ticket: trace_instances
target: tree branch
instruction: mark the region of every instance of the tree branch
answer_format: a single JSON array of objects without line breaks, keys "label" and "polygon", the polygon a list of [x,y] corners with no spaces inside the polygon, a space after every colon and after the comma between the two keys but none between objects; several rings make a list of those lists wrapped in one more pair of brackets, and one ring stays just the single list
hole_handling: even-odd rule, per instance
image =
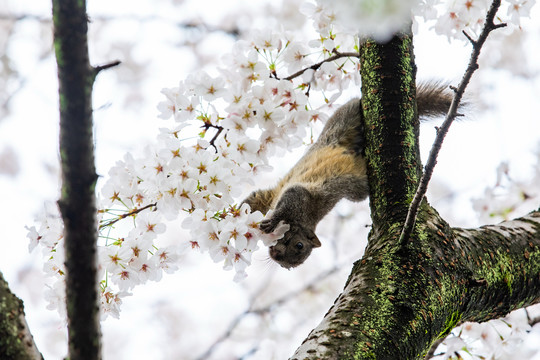
[{"label": "tree branch", "polygon": [[359,58],[360,54],[359,53],[349,52],[341,53],[336,50],[334,50],[335,55],[332,56],[308,67],[300,70],[293,74],[282,79],[285,80],[291,80],[299,76],[300,76],[306,71],[311,69],[316,71],[317,70],[325,63],[330,62],[346,57],[355,57]]},{"label": "tree branch", "polygon": [[[539,302],[540,274],[540,212],[534,212],[523,218],[497,225],[468,230],[451,228],[426,201],[418,203],[416,226],[409,236],[414,240],[400,242],[406,217],[422,175],[418,143],[418,122],[415,115],[414,97],[415,89],[415,69],[411,35],[399,34],[386,43],[380,44],[368,39],[361,46],[362,104],[366,139],[365,158],[370,191],[370,203],[373,225],[364,257],[355,263],[344,289],[322,321],[307,337],[291,358],[295,360],[316,359],[423,359],[435,341],[446,337],[455,326],[464,321],[485,321],[502,316],[513,310]],[[489,32],[485,31],[475,43],[470,69],[477,68],[476,60]],[[449,117],[454,117],[465,86],[457,88]],[[488,28],[497,28],[493,21],[500,0],[490,7]],[[467,84],[473,71],[464,76],[462,83]],[[440,131],[447,132],[448,120]]]},{"label": "tree branch", "polygon": [[98,66],[93,67],[93,71],[94,77],[97,76],[100,71],[108,69],[112,67],[119,66],[117,65],[121,64],[121,61],[117,60],[112,62]]},{"label": "tree branch", "polygon": [[99,318],[97,267],[97,234],[95,192],[95,186],[97,179],[94,162],[94,150],[91,95],[95,72],[88,61],[86,1],[72,0],[53,0],[54,44],[58,67],[60,109],[60,150],[62,174],[62,186],[61,197],[58,202],[64,224],[66,279],[66,288],[69,353],[70,360],[88,359],[101,359],[101,338]]},{"label": "tree branch", "polygon": [[[452,229],[441,219],[435,211],[427,209],[421,213],[421,232],[417,246],[411,242],[406,252],[368,248],[362,260],[356,263],[343,292],[318,326],[314,329],[295,353],[292,359],[422,359],[435,340],[446,337],[453,327],[464,321],[485,321],[503,316],[513,310],[540,302],[538,291],[540,284],[540,212],[533,212],[519,219],[477,229]],[[379,236],[391,239],[395,234],[380,234]]]},{"label": "tree branch", "polygon": [[369,197],[373,227],[373,231],[379,232],[388,227],[401,226],[405,218],[407,207],[421,176],[421,169],[417,122],[414,104],[415,88],[416,84],[412,34],[400,33],[388,42],[380,44],[370,39],[365,40],[361,47],[360,72],[362,79],[362,106],[366,141],[365,154],[369,187]]},{"label": "tree branch", "polygon": [[436,340],[435,340],[431,346],[427,354],[425,355],[424,360],[428,360],[436,356],[435,353],[436,350],[439,346],[445,339],[446,338],[440,338]]},{"label": "tree branch", "polygon": [[451,125],[458,115],[457,110],[466,88],[473,74],[479,67],[477,62],[482,48],[490,32],[498,28],[506,26],[506,24],[496,24],[492,23],[501,4],[501,0],[494,0],[487,14],[484,26],[478,40],[474,41],[468,34],[464,33],[471,43],[473,48],[468,66],[462,79],[458,87],[453,89],[455,93],[450,108],[442,125],[438,128],[437,135],[426,163],[424,172],[422,176],[415,195],[410,205],[404,225],[399,240],[400,244],[405,244],[409,239],[413,230],[421,202],[425,195],[436,164],[438,155],[445,137],[448,132]]},{"label": "tree branch", "polygon": [[529,313],[527,309],[524,309],[526,313],[527,318],[529,326],[533,327],[534,326],[539,323],[540,323],[540,316],[537,316],[533,318],[531,318]]},{"label": "tree branch", "polygon": [[26,321],[22,301],[11,292],[7,283],[0,272],[0,359],[7,359],[30,360],[43,360],[42,356],[35,344]]},{"label": "tree branch", "polygon": [[[92,22],[108,22],[116,20],[132,20],[142,23],[157,22],[161,24],[168,23],[179,28],[190,29],[196,29],[205,32],[221,32],[235,38],[239,37],[241,35],[241,31],[238,27],[234,26],[230,28],[209,25],[194,20],[183,22],[178,22],[172,19],[157,15],[149,15],[143,16],[119,14],[114,16],[100,15],[91,17]],[[32,14],[20,14],[0,13],[0,20],[11,21],[33,20],[42,23],[51,23],[51,17]]]},{"label": "tree branch", "polygon": [[107,227],[111,226],[117,222],[128,217],[135,215],[149,208],[157,206],[157,203],[153,203],[147,205],[140,208],[135,208],[121,215],[114,219],[101,224],[100,224],[99,228],[100,230]]},{"label": "tree branch", "polygon": [[209,145],[215,148],[216,153],[218,152],[218,148],[216,147],[215,142],[218,138],[220,135],[225,129],[224,127],[218,125],[214,125],[210,123],[204,123],[206,124],[202,126],[205,128],[205,131],[212,127],[212,128],[216,129],[216,132],[212,138],[209,142]]},{"label": "tree branch", "polygon": [[259,292],[251,299],[248,309],[238,315],[232,320],[224,333],[201,355],[196,360],[201,360],[208,359],[215,350],[221,343],[230,338],[233,332],[245,317],[251,314],[257,314],[262,315],[269,312],[273,309],[288,302],[302,294],[316,287],[320,282],[334,274],[340,269],[340,266],[335,266],[317,275],[313,280],[306,284],[301,288],[291,292],[277,299],[271,303],[263,307],[258,308],[254,307],[255,302],[265,289],[265,287],[261,287]]}]

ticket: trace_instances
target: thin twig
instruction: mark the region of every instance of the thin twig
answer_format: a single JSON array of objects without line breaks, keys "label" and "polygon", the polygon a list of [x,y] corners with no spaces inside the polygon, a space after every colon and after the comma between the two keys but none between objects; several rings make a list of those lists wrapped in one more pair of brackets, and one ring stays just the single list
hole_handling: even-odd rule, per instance
[{"label": "thin twig", "polygon": [[360,54],[356,52],[347,52],[341,53],[336,50],[334,50],[335,55],[334,55],[315,64],[309,67],[302,69],[291,75],[287,77],[283,78],[283,80],[291,80],[301,75],[306,71],[312,69],[312,70],[316,70],[320,68],[324,63],[333,61],[346,57],[355,57],[359,58]]},{"label": "thin twig", "polygon": [[323,280],[337,272],[340,268],[340,266],[335,266],[319,274],[310,282],[301,288],[291,292],[263,307],[259,308],[254,308],[255,301],[262,293],[266,288],[266,286],[261,287],[259,291],[251,299],[249,307],[243,312],[239,314],[232,320],[224,333],[214,341],[214,343],[201,355],[196,359],[199,360],[208,359],[210,356],[221,343],[228,339],[236,328],[245,317],[252,314],[262,315],[269,312],[274,308],[287,302],[295,298],[301,294],[312,289]]},{"label": "thin twig", "polygon": [[[155,22],[161,24],[168,23],[177,27],[190,30],[195,29],[205,32],[213,33],[214,32],[221,32],[236,38],[240,36],[240,29],[237,27],[232,27],[230,28],[214,26],[196,21],[178,22],[171,18],[155,15],[130,15],[122,14],[120,15],[113,15],[109,16],[105,15],[98,15],[90,18],[90,22],[108,22],[116,20],[131,20],[143,23]],[[24,20],[31,20],[43,23],[49,23],[53,20],[50,15],[25,14],[0,13],[0,21],[11,21],[16,22]]]},{"label": "thin twig", "polygon": [[108,69],[112,67],[118,66],[121,62],[122,61],[116,60],[109,63],[97,66],[96,65],[93,69],[94,73],[94,76],[98,76],[97,75],[100,71]]},{"label": "thin twig", "polygon": [[443,123],[439,129],[424,169],[424,173],[421,178],[417,191],[410,205],[404,226],[399,241],[403,246],[409,239],[414,227],[420,204],[426,193],[428,184],[433,173],[434,168],[436,164],[438,155],[445,137],[452,123],[455,119],[457,115],[457,110],[465,90],[473,74],[479,67],[477,61],[481,50],[490,32],[498,28],[507,26],[503,23],[495,25],[493,21],[502,1],[500,0],[494,0],[486,16],[486,20],[480,36],[476,41],[465,34],[471,43],[473,48],[468,66],[458,87],[453,89],[455,93],[449,110]]},{"label": "thin twig", "polygon": [[426,355],[425,354],[424,360],[428,360],[434,357],[435,355],[436,357],[435,352],[438,347],[445,339],[446,338],[440,338],[436,340],[435,340],[432,345],[430,349]]},{"label": "thin twig", "polygon": [[123,219],[133,215],[137,214],[142,211],[152,207],[156,207],[157,203],[152,203],[154,204],[149,204],[143,207],[139,208],[135,208],[132,210],[126,213],[121,215],[117,218],[100,225],[99,227],[100,231],[103,228],[108,227]]},{"label": "thin twig", "polygon": [[245,360],[252,356],[259,350],[260,346],[261,345],[259,345],[252,348],[241,356],[241,357],[238,358],[238,360]]},{"label": "thin twig", "polygon": [[45,23],[50,23],[52,20],[51,16],[47,15],[48,16],[43,16],[31,14],[20,14],[4,13],[0,13],[0,21],[7,21],[16,22],[24,20],[32,20]]},{"label": "thin twig", "polygon": [[[341,58],[350,57],[355,57],[359,58],[360,54],[356,52],[346,52],[342,53],[334,49],[333,51],[334,55],[328,58],[310,66],[302,69],[291,75],[287,77],[282,79],[277,76],[275,72],[271,72],[271,76],[278,80],[287,80],[289,81],[301,75],[306,71],[311,69],[315,71],[319,69],[324,63],[333,61],[337,60]],[[217,129],[217,132],[210,141],[210,145],[214,147],[217,153],[218,149],[215,145],[215,142],[224,129],[222,126],[214,125],[210,123],[206,123],[202,126],[207,130],[211,127]],[[308,95],[311,88],[311,84],[309,84],[308,89],[306,94]]]},{"label": "thin twig", "polygon": [[532,327],[537,324],[540,323],[540,316],[537,316],[533,318],[531,318],[529,313],[527,309],[525,307],[524,311],[525,310],[528,322],[528,324]]},{"label": "thin twig", "polygon": [[217,146],[216,148],[215,142],[221,133],[222,133],[224,129],[222,126],[218,126],[216,127],[217,131],[216,134],[213,136],[209,143],[212,147],[213,146],[217,154],[218,151]]}]

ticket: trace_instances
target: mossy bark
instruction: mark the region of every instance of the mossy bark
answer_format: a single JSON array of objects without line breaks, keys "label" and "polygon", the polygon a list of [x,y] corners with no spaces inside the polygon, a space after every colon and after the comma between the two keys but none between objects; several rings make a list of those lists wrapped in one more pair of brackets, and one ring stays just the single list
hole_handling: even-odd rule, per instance
[{"label": "mossy bark", "polygon": [[515,309],[540,302],[540,212],[534,212],[520,219],[491,226],[468,230],[451,228],[425,200],[421,205],[414,230],[409,241],[402,246],[398,241],[408,209],[421,175],[421,163],[418,148],[418,124],[415,101],[415,70],[411,35],[400,34],[384,45],[366,40],[361,49],[362,98],[366,133],[366,153],[370,191],[370,203],[373,226],[363,258],[356,262],[343,291],[322,321],[309,335],[291,359],[422,359],[436,340],[445,336],[459,323],[465,321],[484,321],[502,316]]},{"label": "mossy bark", "polygon": [[2,273],[0,273],[0,359],[7,360],[42,360],[43,358],[36,346],[26,323],[24,311],[23,302],[11,292],[6,281],[4,279]]},{"label": "mossy bark", "polygon": [[385,227],[402,222],[407,215],[402,211],[414,196],[421,174],[421,166],[418,142],[418,119],[416,115],[415,94],[416,90],[415,81],[416,68],[414,62],[412,35],[400,34],[384,45],[366,39],[360,49],[362,88],[362,102],[366,132],[366,157],[368,165],[368,177],[371,190],[370,197],[370,205],[374,224],[383,228],[376,227],[375,231],[383,231]]},{"label": "mossy bark", "polygon": [[70,360],[83,359],[100,359],[100,336],[97,271],[97,235],[95,195],[95,185],[97,178],[94,162],[94,149],[91,100],[92,87],[96,72],[89,64],[87,41],[88,18],[86,12],[86,2],[82,0],[53,0],[54,44],[58,67],[60,108],[60,150],[62,174],[62,191],[59,205],[64,223],[64,230],[66,265],[66,287],[68,326],[69,356]]}]

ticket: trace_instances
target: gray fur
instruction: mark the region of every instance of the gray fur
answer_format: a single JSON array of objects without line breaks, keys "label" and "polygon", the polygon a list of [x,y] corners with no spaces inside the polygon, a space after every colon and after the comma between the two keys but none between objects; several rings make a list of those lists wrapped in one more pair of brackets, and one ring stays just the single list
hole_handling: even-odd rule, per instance
[{"label": "gray fur", "polygon": [[[363,152],[365,146],[363,113],[360,99],[353,99],[336,110],[323,129],[319,138],[280,183],[276,188],[265,190],[258,190],[249,195],[243,202],[250,204],[253,211],[258,210],[264,213],[273,208],[274,212],[270,218],[262,221],[259,228],[267,233],[272,232],[281,220],[290,225],[290,229],[278,243],[269,249],[270,257],[287,269],[297,266],[304,262],[310,254],[313,248],[320,247],[321,243],[315,234],[315,229],[319,221],[343,198],[353,201],[361,201],[367,197],[369,192]],[[343,153],[353,157],[355,162],[362,165],[350,173],[332,174],[321,170],[318,173],[327,178],[305,179],[301,183],[295,182],[310,169],[305,170],[306,164],[312,164],[314,156],[323,156],[331,150],[343,148]],[[449,108],[453,95],[446,85],[431,82],[419,85],[417,89],[418,114],[422,117],[430,117],[444,115]],[[362,173],[357,172],[360,167]]]}]

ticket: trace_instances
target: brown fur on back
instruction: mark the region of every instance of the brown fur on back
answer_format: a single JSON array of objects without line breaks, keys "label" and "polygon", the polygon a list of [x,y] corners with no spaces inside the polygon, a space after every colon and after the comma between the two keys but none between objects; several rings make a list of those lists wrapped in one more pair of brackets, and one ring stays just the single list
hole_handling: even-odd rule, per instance
[{"label": "brown fur on back", "polygon": [[[290,171],[271,189],[253,191],[244,201],[251,206],[252,211],[258,210],[265,214],[272,209],[273,213],[261,222],[260,229],[267,234],[273,232],[280,222],[290,225],[290,229],[269,250],[270,257],[284,267],[289,268],[297,266],[304,262],[313,249],[322,246],[315,233],[315,229],[320,220],[343,198],[353,201],[360,201],[366,198],[369,192],[364,152],[365,144],[363,125],[363,112],[360,99],[353,99],[335,111],[328,121],[318,139]],[[447,86],[436,83],[428,83],[417,86],[417,107],[419,116],[427,117],[445,115],[452,100],[452,95]]]},{"label": "brown fur on back", "polygon": [[270,208],[274,208],[284,189],[288,186],[296,184],[300,184],[310,188],[320,188],[323,182],[334,177],[340,177],[344,175],[352,175],[361,177],[366,175],[365,163],[363,157],[356,155],[346,148],[339,145],[315,148],[308,152],[289,172],[277,185],[274,189],[274,199]]}]

